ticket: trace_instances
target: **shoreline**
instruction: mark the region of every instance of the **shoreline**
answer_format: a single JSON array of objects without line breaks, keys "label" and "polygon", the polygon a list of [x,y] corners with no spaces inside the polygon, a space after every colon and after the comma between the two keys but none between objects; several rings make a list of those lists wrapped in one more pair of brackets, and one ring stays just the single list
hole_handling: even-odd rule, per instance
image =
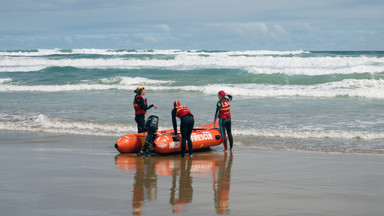
[{"label": "shoreline", "polygon": [[242,215],[333,215],[337,216],[362,215],[380,215],[384,210],[384,191],[384,168],[382,164],[383,155],[374,155],[277,150],[271,150],[235,147],[233,153],[223,153],[222,146],[214,147],[211,151],[197,152],[191,160],[188,156],[182,160],[179,154],[144,158],[140,158],[133,154],[119,154],[112,145],[119,137],[104,137],[12,131],[0,131],[0,159],[1,163],[0,192],[0,214],[9,216],[30,215],[115,215],[168,215],[183,212],[188,215],[215,215],[219,214]]}]

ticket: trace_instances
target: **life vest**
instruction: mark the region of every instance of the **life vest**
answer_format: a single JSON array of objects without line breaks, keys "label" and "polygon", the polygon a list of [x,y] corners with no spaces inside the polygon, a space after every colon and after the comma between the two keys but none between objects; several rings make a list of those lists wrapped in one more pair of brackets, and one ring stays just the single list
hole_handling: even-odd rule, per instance
[{"label": "life vest", "polygon": [[137,103],[136,100],[138,97],[142,97],[142,98],[144,102],[145,107],[146,105],[146,101],[144,97],[140,95],[136,95],[134,100],[133,104],[135,111],[135,115],[142,114],[146,114],[146,110],[142,109]]},{"label": "life vest", "polygon": [[193,117],[193,115],[190,110],[187,106],[179,106],[175,107],[176,109],[176,116],[181,119],[184,116],[188,114],[192,115]]},{"label": "life vest", "polygon": [[222,118],[224,119],[228,117],[229,118],[231,117],[230,108],[231,105],[230,100],[226,99],[225,99],[221,101],[220,100],[221,106],[219,112],[219,116],[217,117]]}]

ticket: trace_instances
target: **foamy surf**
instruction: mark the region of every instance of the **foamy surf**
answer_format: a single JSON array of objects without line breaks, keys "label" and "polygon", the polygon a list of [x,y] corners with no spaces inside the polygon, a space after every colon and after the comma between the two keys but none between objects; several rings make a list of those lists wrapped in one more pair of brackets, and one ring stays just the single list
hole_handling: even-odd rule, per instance
[{"label": "foamy surf", "polygon": [[[141,50],[127,51],[109,50],[84,49],[61,52],[61,50],[39,50],[35,52],[0,52],[0,72],[25,72],[38,71],[52,67],[67,67],[97,69],[129,69],[160,68],[176,70],[220,69],[224,68],[245,70],[252,74],[271,74],[280,73],[290,75],[313,75],[361,73],[365,72],[376,73],[382,73],[384,65],[384,57],[368,56],[334,56],[314,55],[309,52],[299,51],[238,51],[216,52],[194,51],[166,50]],[[90,56],[79,58],[81,54]],[[164,55],[169,58],[163,58]]]},{"label": "foamy surf", "polygon": [[[268,149],[300,150],[309,151],[329,152],[352,153],[379,154],[384,153],[380,144],[384,137],[384,132],[353,131],[347,130],[319,130],[283,129],[270,130],[261,128],[255,128],[253,129],[234,129],[233,134],[235,137],[235,146],[250,148],[254,147]],[[59,119],[40,114],[36,116],[1,116],[0,125],[0,130],[9,130],[67,134],[99,136],[113,136],[117,138],[125,134],[137,133],[136,125],[108,124],[93,122],[76,121]],[[161,126],[159,130],[169,129],[172,126]],[[358,142],[366,142],[361,146],[356,146]],[[323,140],[321,145],[316,144],[319,140]],[[246,144],[251,142],[253,145]]]},{"label": "foamy surf", "polygon": [[[53,118],[42,114],[35,116],[29,116],[5,115],[1,116],[0,125],[0,130],[23,130],[28,131],[51,132],[74,134],[92,135],[111,136],[118,136],[127,133],[136,133],[137,125],[107,124],[94,122],[76,121]],[[363,139],[367,140],[384,139],[384,132],[378,132],[342,130],[330,129],[308,130],[295,128],[291,129],[274,129],[255,128],[251,129],[233,129],[233,135],[243,136],[279,138],[310,139],[314,138],[319,139],[325,138],[328,139]],[[172,127],[169,125],[167,126],[160,126],[160,130],[168,129]]]},{"label": "foamy surf", "polygon": [[39,49],[35,50],[0,51],[0,130],[17,130],[97,136],[119,136],[137,131],[132,103],[134,89],[143,84],[147,90],[148,103],[159,105],[157,110],[148,110],[147,117],[152,114],[158,115],[161,120],[161,126],[168,130],[172,126],[170,115],[173,100],[178,100],[190,107],[195,116],[196,126],[212,122],[218,91],[223,90],[234,96],[232,104],[233,123],[232,127],[235,138],[235,147],[254,147],[293,150],[306,150],[326,152],[337,152],[384,153],[384,147],[381,143],[384,138],[380,130],[383,126],[382,101],[384,97],[384,52],[313,52],[300,50],[286,51],[252,50],[246,51],[168,50],[89,49]]},{"label": "foamy surf", "polygon": [[367,140],[384,139],[384,132],[379,132],[357,131],[359,130],[354,131],[348,130],[339,130],[333,129],[335,130],[304,130],[296,128],[294,129],[275,129],[273,130],[259,129],[243,129],[241,130],[237,129],[233,130],[233,134],[243,136],[262,137],[277,138],[306,139],[363,139]]},{"label": "foamy surf", "polygon": [[350,97],[373,98],[379,99],[384,98],[384,80],[364,80],[348,79],[340,81],[314,85],[283,85],[261,84],[210,84],[199,86],[188,85],[186,86],[178,86],[171,80],[156,80],[139,77],[114,77],[112,78],[106,78],[95,80],[83,80],[79,82],[82,84],[48,85],[23,85],[18,82],[13,84],[13,79],[8,78],[4,79],[0,79],[0,92],[57,92],[80,91],[94,91],[123,90],[132,91],[139,85],[144,85],[151,91],[182,91],[187,92],[189,91],[198,92],[209,95],[213,95],[217,93],[217,89],[221,89],[232,93],[239,96],[256,97],[304,97],[321,98],[344,97]]},{"label": "foamy surf", "polygon": [[16,50],[0,51],[0,56],[36,56],[59,55],[84,54],[110,55],[114,56],[116,55],[139,54],[150,54],[155,55],[159,54],[174,55],[179,54],[192,55],[213,54],[219,55],[223,54],[232,55],[296,55],[304,53],[311,53],[308,51],[299,50],[289,51],[282,51],[260,50],[236,51],[215,51],[193,50],[188,50],[170,49],[166,50],[150,49],[96,49],[61,49],[58,48],[54,49],[47,49],[25,50]]},{"label": "foamy surf", "polygon": [[28,131],[41,132],[58,133],[69,134],[86,135],[109,136],[119,136],[126,133],[131,133],[137,130],[135,126],[131,126],[116,124],[107,124],[91,122],[86,122],[66,120],[54,118],[47,116],[43,114],[39,114],[41,115],[29,117],[25,116],[2,116],[0,122],[0,130],[9,130]]}]

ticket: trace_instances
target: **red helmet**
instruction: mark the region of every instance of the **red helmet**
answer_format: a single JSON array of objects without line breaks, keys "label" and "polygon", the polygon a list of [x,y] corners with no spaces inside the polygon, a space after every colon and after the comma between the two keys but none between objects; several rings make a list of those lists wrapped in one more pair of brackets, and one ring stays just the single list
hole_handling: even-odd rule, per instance
[{"label": "red helmet", "polygon": [[181,105],[179,101],[177,100],[175,101],[174,102],[174,108],[180,106]]},{"label": "red helmet", "polygon": [[222,90],[218,92],[218,96],[219,95],[223,97],[225,97],[226,93],[225,95],[225,92]]}]

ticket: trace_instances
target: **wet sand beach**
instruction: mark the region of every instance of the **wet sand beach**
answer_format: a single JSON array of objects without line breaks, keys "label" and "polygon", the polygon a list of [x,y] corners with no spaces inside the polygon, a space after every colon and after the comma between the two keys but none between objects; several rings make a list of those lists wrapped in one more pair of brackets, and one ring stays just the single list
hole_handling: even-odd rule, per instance
[{"label": "wet sand beach", "polygon": [[187,157],[183,159],[178,155],[171,155],[141,158],[133,154],[120,154],[112,147],[118,137],[107,137],[64,135],[30,132],[0,131],[0,215],[9,216],[53,216],[74,215],[78,216],[119,215],[216,215],[220,214],[237,215],[326,215],[330,216],[373,215],[381,215],[384,211],[384,157],[380,155],[338,154],[269,150],[263,150],[255,148],[245,148],[236,146],[233,152],[224,153],[221,146],[215,147],[208,151],[195,153],[193,158]]}]

